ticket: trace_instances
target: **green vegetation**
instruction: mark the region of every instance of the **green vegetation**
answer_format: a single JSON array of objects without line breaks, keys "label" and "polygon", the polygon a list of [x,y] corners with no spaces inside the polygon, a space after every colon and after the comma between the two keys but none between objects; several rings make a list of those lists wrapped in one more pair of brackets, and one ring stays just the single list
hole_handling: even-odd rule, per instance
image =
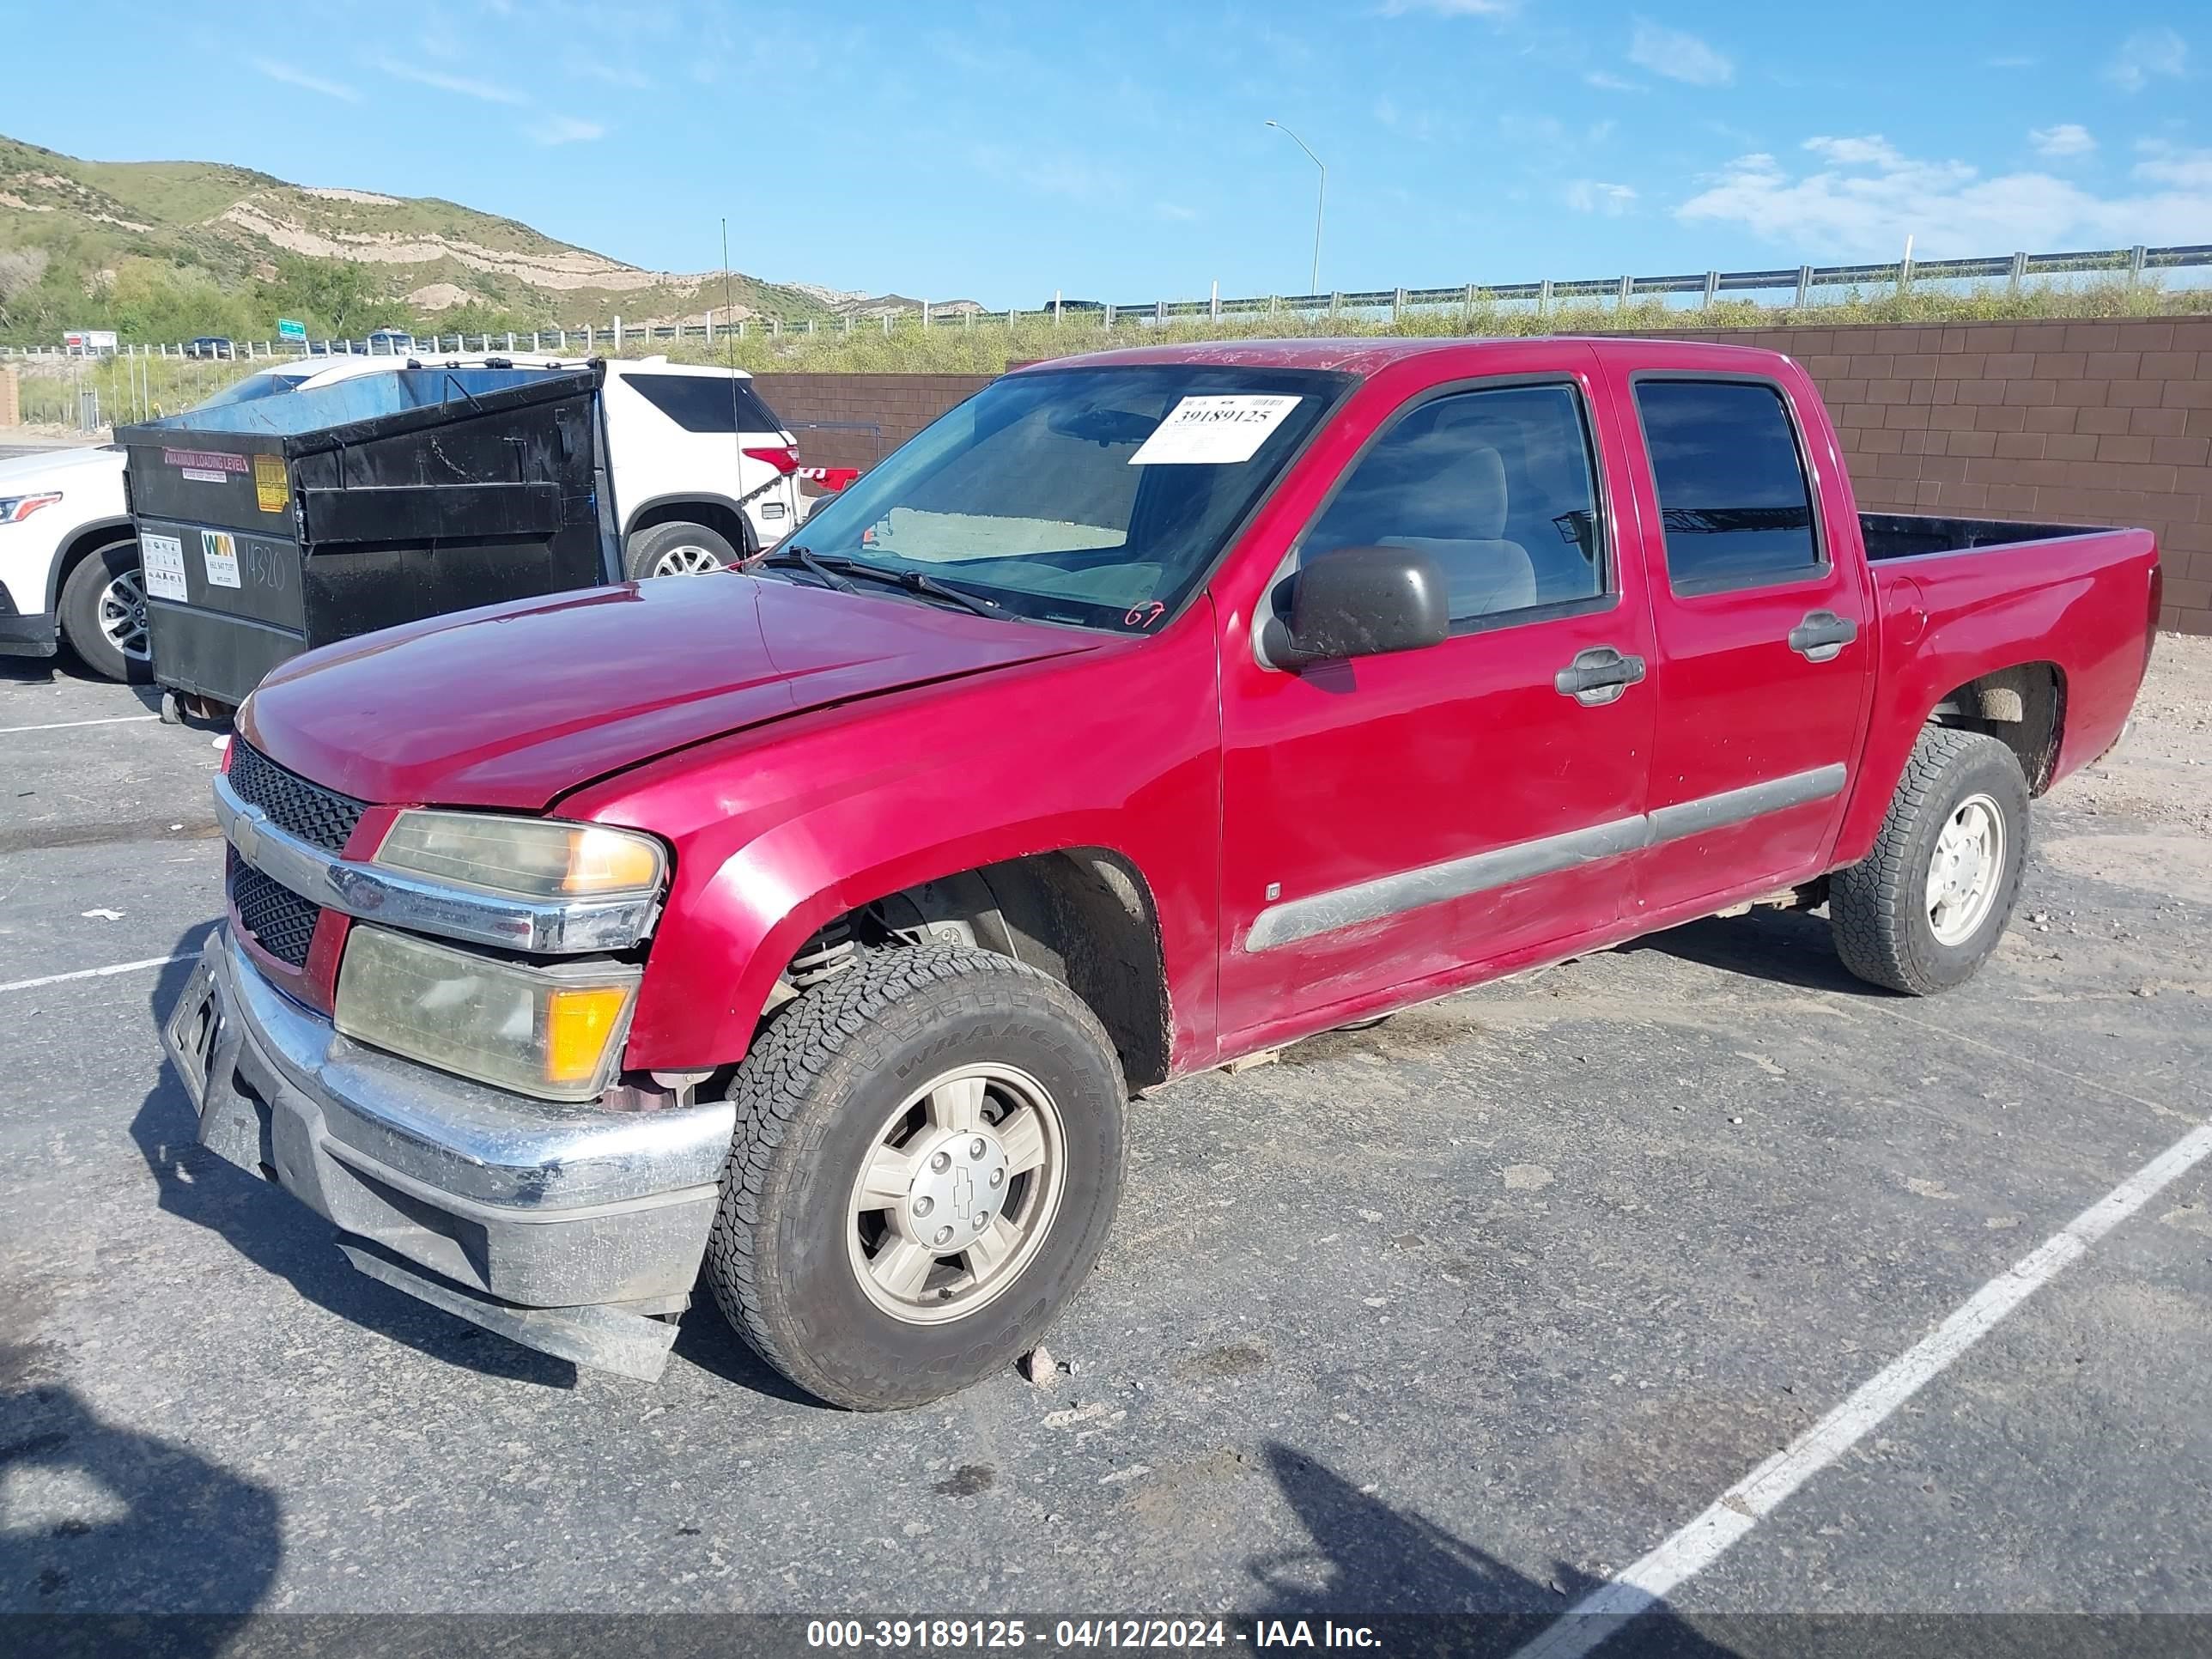
[{"label": "green vegetation", "polygon": [[[722,280],[657,276],[545,237],[520,223],[439,200],[303,188],[251,170],[200,162],[89,162],[0,137],[0,344],[52,346],[70,328],[113,329],[129,340],[177,342],[204,335],[269,339],[280,316],[303,321],[313,337],[357,336],[376,325],[478,332],[646,318],[696,317],[724,303]],[[818,301],[795,290],[734,275],[731,298],[753,310],[797,318],[829,314]]]},{"label": "green vegetation", "polygon": [[1022,313],[1011,325],[1003,315],[938,320],[925,330],[915,318],[899,318],[887,334],[879,324],[817,325],[815,332],[787,330],[774,337],[750,328],[741,339],[722,336],[711,344],[696,336],[624,349],[664,351],[681,362],[734,362],[758,374],[779,371],[997,374],[1013,363],[1123,346],[1212,339],[1350,337],[1512,337],[1561,333],[1636,333],[2037,319],[2142,317],[2212,312],[2212,289],[2164,293],[2153,284],[2112,280],[2030,286],[2017,295],[1997,289],[1966,293],[1857,294],[1800,307],[1765,307],[1741,301],[1687,307],[1647,301],[1625,307],[1589,302],[1557,307],[1546,317],[1527,304],[1489,302],[1406,313],[1396,323],[1383,316],[1233,315],[1171,319],[1164,325],[1124,317],[1109,331],[1100,313],[1066,313],[1056,325],[1049,313]]}]

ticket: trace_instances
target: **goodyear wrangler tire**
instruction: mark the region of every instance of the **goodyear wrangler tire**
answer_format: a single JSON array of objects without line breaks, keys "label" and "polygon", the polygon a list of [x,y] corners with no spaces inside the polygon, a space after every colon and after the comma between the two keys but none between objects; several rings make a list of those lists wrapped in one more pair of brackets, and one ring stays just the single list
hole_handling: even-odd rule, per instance
[{"label": "goodyear wrangler tire", "polygon": [[953,1393],[997,1371],[1039,1340],[1093,1267],[1118,1203],[1124,1154],[1124,1081],[1110,1040],[1087,1007],[1060,982],[1006,957],[975,949],[930,946],[876,951],[782,1009],[737,1073],[737,1126],[704,1268],[717,1303],[750,1347],[796,1384],[831,1404],[864,1411],[917,1406]]},{"label": "goodyear wrangler tire", "polygon": [[1873,849],[1863,860],[1832,876],[1829,900],[1832,938],[1844,966],[1863,981],[1908,994],[1928,995],[1960,985],[1978,970],[2001,940],[2020,893],[2027,845],[2030,793],[2014,752],[1999,739],[1980,733],[1930,726],[1919,737]]}]

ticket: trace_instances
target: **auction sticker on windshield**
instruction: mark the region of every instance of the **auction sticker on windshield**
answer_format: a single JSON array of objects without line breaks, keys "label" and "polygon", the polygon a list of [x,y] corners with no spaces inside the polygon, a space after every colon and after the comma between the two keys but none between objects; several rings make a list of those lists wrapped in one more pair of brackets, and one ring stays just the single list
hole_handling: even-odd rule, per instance
[{"label": "auction sticker on windshield", "polygon": [[1264,441],[1302,399],[1297,395],[1227,394],[1185,396],[1130,457],[1128,465],[1196,464],[1237,464],[1249,460]]},{"label": "auction sticker on windshield", "polygon": [[188,599],[182,541],[175,536],[147,532],[140,537],[141,560],[145,587],[151,596],[179,602]]}]

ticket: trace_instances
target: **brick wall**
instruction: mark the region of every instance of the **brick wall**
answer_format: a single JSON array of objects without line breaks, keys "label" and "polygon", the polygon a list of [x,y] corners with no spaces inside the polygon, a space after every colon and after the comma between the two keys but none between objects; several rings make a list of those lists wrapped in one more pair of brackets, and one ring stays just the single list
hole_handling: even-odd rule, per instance
[{"label": "brick wall", "polygon": [[[1785,350],[1808,367],[1836,419],[1861,503],[1869,509],[2147,526],[2157,535],[2165,561],[2165,627],[2212,635],[2212,319],[2179,319],[1774,329],[1678,336]],[[978,375],[763,374],[762,392],[787,421],[844,420],[880,422],[885,452],[988,380]],[[808,460],[863,466],[874,458],[874,441],[863,434],[800,434]]]},{"label": "brick wall", "polygon": [[878,458],[878,439],[868,432],[805,431],[805,424],[817,422],[873,423],[881,426],[881,453],[888,453],[947,410],[991,381],[989,375],[803,373],[775,373],[758,375],[756,386],[767,404],[788,426],[798,427],[799,450],[808,465],[866,467]]}]

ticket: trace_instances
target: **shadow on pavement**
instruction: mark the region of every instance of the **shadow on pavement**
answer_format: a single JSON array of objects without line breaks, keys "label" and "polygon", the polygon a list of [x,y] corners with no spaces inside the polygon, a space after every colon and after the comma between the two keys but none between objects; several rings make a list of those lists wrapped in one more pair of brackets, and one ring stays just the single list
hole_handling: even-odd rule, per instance
[{"label": "shadow on pavement", "polygon": [[[335,1248],[336,1231],[326,1221],[278,1187],[250,1176],[198,1146],[195,1111],[179,1081],[166,1064],[131,1124],[132,1137],[157,1182],[162,1209],[216,1232],[251,1262],[283,1279],[315,1305],[434,1358],[483,1374],[555,1388],[574,1388],[576,1368],[569,1362],[526,1349],[371,1279],[353,1268]],[[163,969],[148,1000],[156,1031],[176,1006],[213,922],[190,929],[171,951],[185,959]]]},{"label": "shadow on pavement", "polygon": [[[233,1474],[175,1443],[105,1422],[68,1386],[33,1386],[0,1390],[0,1485],[8,1492],[7,1525],[0,1529],[0,1611],[11,1614],[99,1614],[100,1621],[64,1619],[15,1627],[7,1641],[28,1636],[31,1645],[18,1651],[74,1650],[84,1641],[105,1647],[128,1633],[112,1622],[118,1613],[162,1613],[160,1651],[188,1658],[222,1652],[267,1592],[283,1554],[283,1516],[276,1493],[258,1482]],[[0,1348],[0,1375],[11,1368]]]},{"label": "shadow on pavement", "polygon": [[1749,978],[1814,990],[1885,1000],[1893,994],[1860,980],[1845,969],[1833,951],[1827,919],[1802,911],[1769,908],[1735,917],[1711,918],[1630,941],[1617,948],[1624,953],[1652,951],[1696,964]]},{"label": "shadow on pavement", "polygon": [[[1573,1603],[1601,1583],[1564,1563],[1555,1565],[1550,1583],[1540,1583],[1432,1523],[1359,1491],[1318,1460],[1278,1443],[1270,1443],[1266,1450],[1269,1471],[1311,1540],[1311,1549],[1254,1558],[1246,1565],[1267,1596],[1248,1616],[1256,1620],[1308,1620],[1321,1648],[1320,1623],[1391,1621],[1383,1651],[1417,1650],[1460,1656],[1507,1656],[1538,1637]],[[1665,1655],[1670,1659],[1731,1659],[1732,1650],[1711,1643],[1662,1604],[1624,1627],[1598,1650],[1606,1659],[1631,1655]]]}]

